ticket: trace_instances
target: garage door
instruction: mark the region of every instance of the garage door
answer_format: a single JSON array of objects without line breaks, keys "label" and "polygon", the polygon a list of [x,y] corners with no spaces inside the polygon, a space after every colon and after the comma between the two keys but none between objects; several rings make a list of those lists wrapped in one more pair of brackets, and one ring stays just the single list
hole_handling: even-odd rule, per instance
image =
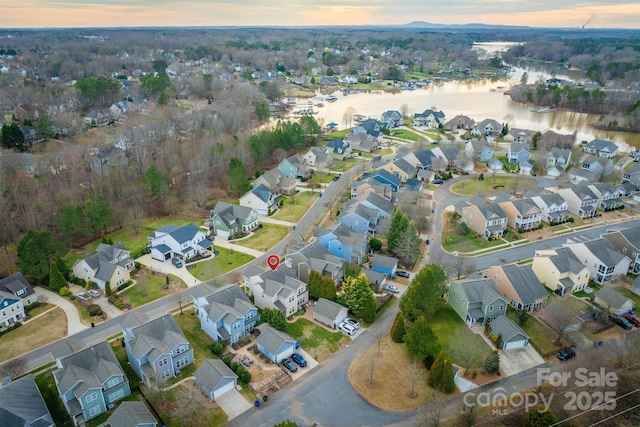
[{"label": "garage door", "polygon": [[505,344],[504,348],[505,350],[517,348],[521,348],[525,346],[527,342],[526,340],[520,340],[516,341],[513,341]]},{"label": "garage door", "polygon": [[214,391],[214,400],[218,398],[221,395],[233,389],[234,387],[234,383],[235,382],[231,381],[225,385]]}]

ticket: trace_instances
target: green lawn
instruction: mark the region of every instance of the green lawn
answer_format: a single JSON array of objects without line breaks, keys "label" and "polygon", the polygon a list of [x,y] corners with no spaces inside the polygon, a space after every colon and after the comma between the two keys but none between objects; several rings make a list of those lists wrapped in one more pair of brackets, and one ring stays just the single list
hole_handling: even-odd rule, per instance
[{"label": "green lawn", "polygon": [[353,128],[348,128],[350,129],[345,129],[328,133],[323,136],[326,141],[330,141],[336,138],[344,138],[350,133]]},{"label": "green lawn", "polygon": [[32,309],[28,311],[28,316],[33,317],[34,317],[50,309],[55,307],[55,305],[46,303],[41,303],[39,306]]},{"label": "green lawn", "polygon": [[[586,302],[578,299],[571,296],[560,299],[561,303],[570,310],[574,313],[578,314],[582,311],[586,311],[591,307]],[[547,289],[549,288],[544,288]]]},{"label": "green lawn", "polygon": [[61,427],[74,426],[60,398],[55,382],[52,371],[48,371],[35,377],[36,383],[39,389],[56,426]]},{"label": "green lawn", "polygon": [[465,324],[451,306],[445,305],[437,311],[433,319],[429,321],[431,328],[438,338],[439,343],[444,350],[449,348],[451,339],[456,328]]},{"label": "green lawn", "polygon": [[115,340],[111,345],[115,355],[119,362],[125,374],[129,381],[131,390],[137,390],[140,383],[140,378],[138,375],[129,363],[128,358],[125,347],[121,346],[121,340]]},{"label": "green lawn", "polygon": [[311,183],[320,184],[324,184],[331,183],[335,174],[334,174],[327,172],[319,171],[315,171],[317,172],[314,172],[311,179],[310,180]]},{"label": "green lawn", "polygon": [[194,352],[194,357],[196,361],[194,364],[184,368],[182,378],[188,376],[190,370],[195,371],[196,367],[205,359],[217,358],[209,349],[210,344],[214,342],[201,328],[199,319],[197,315],[190,315],[194,312],[192,308],[187,311],[185,311],[183,315],[176,315],[175,318],[189,342]]},{"label": "green lawn", "polygon": [[344,172],[365,162],[364,160],[357,158],[354,159],[340,160],[334,160],[332,164],[331,170],[340,172]]},{"label": "green lawn", "polygon": [[[166,276],[162,275],[154,275],[147,271],[142,274],[138,274],[136,278],[137,284],[129,287],[119,295],[127,300],[134,308],[138,307],[163,297],[172,293],[171,289],[166,286]],[[178,286],[185,289],[188,287],[182,280],[176,276],[170,275],[170,282],[172,287]]]},{"label": "green lawn", "polygon": [[422,141],[426,141],[426,138],[420,135],[406,129],[392,129],[390,136],[394,138],[398,138],[414,142]]},{"label": "green lawn", "polygon": [[300,318],[294,322],[287,324],[287,332],[295,339],[296,339],[305,350],[309,350],[317,348],[321,346],[327,346],[327,350],[332,353],[336,351],[349,340],[347,336],[340,332],[331,332],[321,327],[314,324],[310,321],[304,318]]},{"label": "green lawn", "polygon": [[196,263],[194,268],[189,272],[195,277],[203,281],[209,280],[213,279],[245,264],[254,259],[254,256],[223,248],[215,247],[216,252],[220,252],[217,256],[202,262]]},{"label": "green lawn", "polygon": [[630,289],[623,287],[619,287],[617,290],[622,294],[627,297],[631,299],[635,302],[636,307],[640,307],[640,296],[637,295],[633,293]]},{"label": "green lawn", "polygon": [[287,236],[290,231],[289,227],[273,224],[263,223],[261,228],[256,229],[254,233],[248,238],[240,240],[234,243],[242,246],[265,252],[274,247]]},{"label": "green lawn", "polygon": [[310,192],[305,191],[299,193],[293,197],[281,197],[282,203],[282,207],[274,216],[274,218],[284,221],[292,222],[296,222],[303,216],[314,201],[318,199],[319,195],[318,191]]},{"label": "green lawn", "polygon": [[513,191],[517,183],[517,190],[522,191],[535,185],[535,181],[530,178],[519,176],[492,176],[488,173],[484,175],[484,180],[474,179],[467,179],[457,182],[451,186],[451,191],[458,194],[465,195],[478,195],[503,191]]},{"label": "green lawn", "polygon": [[469,233],[464,235],[458,234],[457,229],[459,221],[456,218],[453,213],[445,213],[445,223],[443,228],[442,243],[443,248],[450,252],[456,251],[463,252],[471,252],[504,244],[503,240],[497,240],[489,241],[471,230]]},{"label": "green lawn", "polygon": [[[545,326],[536,319],[530,316],[526,324],[522,329],[526,332],[530,339],[542,353],[552,353],[559,348],[552,343],[557,337],[556,333]],[[508,306],[507,316],[516,323],[518,322],[518,316],[517,311]]]}]

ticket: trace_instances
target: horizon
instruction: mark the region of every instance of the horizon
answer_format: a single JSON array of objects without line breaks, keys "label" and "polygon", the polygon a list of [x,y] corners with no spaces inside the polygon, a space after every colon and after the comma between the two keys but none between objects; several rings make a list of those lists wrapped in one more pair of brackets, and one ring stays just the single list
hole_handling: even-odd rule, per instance
[{"label": "horizon", "polygon": [[568,29],[640,29],[640,3],[605,0],[564,0],[560,6],[556,0],[539,0],[535,3],[517,0],[450,0],[444,4],[425,5],[421,0],[407,0],[399,5],[390,0],[340,0],[308,1],[290,0],[288,4],[273,0],[245,0],[240,4],[234,0],[191,0],[185,3],[167,0],[4,0],[0,6],[0,30],[38,29],[127,28],[214,28],[219,27],[246,28],[251,27],[282,28],[335,27],[403,27],[417,21],[440,26],[502,26]]}]

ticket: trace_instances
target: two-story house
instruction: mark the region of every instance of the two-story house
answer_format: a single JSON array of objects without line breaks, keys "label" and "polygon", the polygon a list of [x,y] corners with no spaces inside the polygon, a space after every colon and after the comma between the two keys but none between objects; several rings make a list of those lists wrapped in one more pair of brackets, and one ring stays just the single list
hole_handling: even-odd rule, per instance
[{"label": "two-story house", "polygon": [[630,270],[634,273],[640,273],[640,227],[633,227],[620,230],[608,230],[600,237],[607,239],[616,249],[620,253],[626,256],[630,259]]},{"label": "two-story house", "polygon": [[398,177],[401,182],[406,182],[407,179],[412,179],[416,176],[418,168],[410,163],[406,160],[403,157],[392,162],[387,163],[383,165],[380,171],[385,171],[389,173]]},{"label": "two-story house", "polygon": [[172,314],[167,314],[159,318],[141,323],[141,316],[127,316],[122,323],[123,335],[129,363],[141,379],[150,387],[151,382],[160,383],[179,374],[180,370],[194,362],[193,350]]},{"label": "two-story house", "polygon": [[95,253],[83,259],[77,260],[73,265],[71,271],[73,275],[86,281],[95,282],[101,289],[105,290],[106,283],[109,282],[114,288],[130,280],[130,272],[134,270],[135,266],[135,262],[122,242],[118,242],[112,245],[100,243]]},{"label": "two-story house", "polygon": [[392,192],[397,192],[401,185],[401,180],[398,175],[396,175],[384,169],[380,169],[374,172],[363,174],[363,179],[373,179],[377,181],[382,184],[389,185]]},{"label": "two-story house", "polygon": [[582,170],[589,171],[592,175],[592,181],[596,180],[600,180],[602,177],[610,175],[614,170],[614,165],[612,160],[608,158],[604,157],[600,157],[593,155],[586,155],[581,158],[580,163],[580,167]]},{"label": "two-story house", "polygon": [[2,416],[0,423],[3,427],[11,427],[15,426],[24,427],[55,427],[55,424],[38,387],[33,376],[30,374],[0,386],[0,412]]},{"label": "two-story house", "polygon": [[584,290],[588,285],[588,281],[590,276],[590,272],[570,250],[566,248],[559,249],[539,250],[535,251],[531,269],[542,284],[556,293],[561,296],[567,293],[573,293]]},{"label": "two-story house", "polygon": [[312,175],[313,171],[310,166],[306,163],[304,157],[297,154],[282,160],[278,167],[278,168],[283,175],[293,179],[297,179],[308,178]]},{"label": "two-story house", "polygon": [[250,289],[254,299],[255,305],[260,308],[269,308],[281,310],[287,318],[302,309],[303,305],[309,301],[307,284],[296,277],[295,271],[283,264],[275,270],[269,270],[260,275],[258,280],[252,281]]},{"label": "two-story house", "polygon": [[528,144],[519,142],[512,142],[508,148],[508,162],[511,164],[520,164],[525,162],[529,160],[530,156],[530,149]]},{"label": "two-story house", "polygon": [[374,236],[378,222],[378,211],[374,209],[365,206],[358,203],[351,203],[343,206],[338,217],[338,222],[347,226],[356,232],[360,234]]},{"label": "two-story house", "polygon": [[251,302],[239,286],[233,285],[221,289],[207,296],[201,297],[194,297],[194,308],[200,320],[201,329],[214,340],[218,342],[223,341],[233,344],[241,340],[251,333],[260,318],[257,309]]},{"label": "two-story house", "polygon": [[590,154],[600,157],[607,158],[612,158],[616,156],[618,151],[618,146],[612,142],[606,140],[594,139],[583,146],[583,151]]},{"label": "two-story house", "polygon": [[334,138],[324,146],[330,149],[333,156],[339,159],[344,159],[351,154],[352,149],[348,142],[342,138]]},{"label": "two-story house", "polygon": [[610,280],[613,276],[626,275],[629,269],[631,262],[629,257],[617,251],[616,247],[607,239],[602,238],[586,242],[575,242],[569,240],[562,246],[571,250],[580,261],[589,271],[592,279],[601,284]]},{"label": "two-story house", "polygon": [[431,129],[438,129],[441,125],[444,126],[446,117],[442,111],[435,111],[431,109],[427,109],[420,113],[414,113],[413,122],[413,126],[419,127],[421,126],[425,126]]},{"label": "two-story house", "polygon": [[329,148],[323,147],[317,147],[315,146],[310,148],[306,153],[300,154],[305,164],[309,165],[312,169],[318,170],[329,169],[332,163],[332,159]]},{"label": "two-story house", "polygon": [[279,207],[279,200],[275,193],[272,192],[269,188],[262,184],[260,184],[240,197],[239,202],[240,206],[254,209],[259,215],[268,215],[274,212]]},{"label": "two-story house", "polygon": [[472,130],[475,124],[475,120],[467,116],[463,115],[457,115],[450,120],[446,122],[444,126],[445,130],[449,131],[456,130]]},{"label": "two-story house", "polygon": [[381,183],[373,178],[367,178],[351,182],[351,196],[356,197],[360,195],[370,193],[374,193],[378,195],[386,200],[391,200],[393,196],[393,191],[390,185]]},{"label": "two-story house", "polygon": [[513,128],[509,128],[509,129],[506,135],[504,135],[504,140],[507,142],[521,143],[528,144],[530,143],[535,132],[531,130],[525,129]]},{"label": "two-story house", "polygon": [[490,240],[500,238],[505,232],[507,225],[507,216],[499,204],[494,203],[492,204],[484,204],[463,206],[461,210],[461,221],[465,222],[471,230]]},{"label": "two-story house", "polygon": [[37,301],[35,293],[32,287],[20,271],[4,278],[0,279],[0,291],[8,293],[20,299],[23,307],[27,307]]},{"label": "two-story house", "polygon": [[446,146],[442,145],[434,148],[431,150],[434,156],[441,160],[445,162],[446,165],[451,166],[455,166],[458,160],[460,155],[460,151],[457,146]]},{"label": "two-story house", "polygon": [[[434,162],[437,158],[431,149],[425,149],[407,153],[407,154],[401,157],[401,160],[405,161],[418,170],[424,169],[428,170],[432,169]],[[442,161],[444,162],[440,162],[443,167],[446,167],[446,161]]]},{"label": "two-story house", "polygon": [[351,199],[345,204],[343,208],[348,208],[349,205],[354,204],[358,204],[367,208],[369,208],[377,212],[377,218],[391,218],[395,208],[392,202],[370,191],[369,193],[363,194]]},{"label": "two-story house", "polygon": [[528,199],[521,199],[519,200],[512,200],[498,203],[499,205],[507,216],[507,226],[517,231],[522,230],[529,230],[538,228],[542,220],[542,211],[538,208],[534,202]]},{"label": "two-story house", "polygon": [[210,218],[213,228],[212,230],[215,235],[226,238],[240,234],[245,234],[255,230],[258,226],[258,217],[257,213],[254,209],[225,202],[219,201],[214,208],[210,212]]},{"label": "two-story house", "polygon": [[346,262],[358,265],[362,263],[363,257],[366,256],[367,244],[367,239],[366,235],[355,232],[345,225],[341,223],[337,223],[328,228],[323,228],[317,227],[314,232],[314,239],[324,246],[334,255],[342,259]]},{"label": "two-story house", "polygon": [[385,128],[390,129],[398,127],[403,125],[403,116],[399,111],[395,110],[388,110],[383,113],[380,121]]},{"label": "two-story house", "polygon": [[529,312],[541,309],[547,302],[548,295],[544,287],[539,280],[530,267],[519,266],[514,264],[502,266],[493,266],[488,269],[487,277],[492,280],[505,300],[518,310],[525,310]]},{"label": "two-story house", "polygon": [[603,183],[598,183],[587,186],[598,198],[597,207],[604,211],[609,211],[617,209],[624,205],[620,197],[620,190],[611,184]]},{"label": "two-story house", "polygon": [[362,133],[350,134],[346,140],[350,147],[352,151],[356,151],[366,153],[372,153],[379,149],[379,138],[374,137],[367,133],[361,132]]},{"label": "two-story house", "polygon": [[212,243],[207,238],[206,234],[200,228],[193,224],[188,224],[184,226],[167,225],[156,230],[152,235],[148,237],[152,258],[161,261],[165,261],[175,257],[185,260],[192,258],[198,255],[204,255],[208,250],[212,249]]},{"label": "two-story house", "polygon": [[[634,163],[628,168],[623,171],[623,175],[622,182],[625,183],[629,183],[633,184],[636,188],[636,190],[640,190],[640,163]],[[637,151],[640,152],[640,150]]]},{"label": "two-story house", "polygon": [[493,155],[493,150],[490,146],[486,140],[470,140],[465,143],[465,151],[468,157],[474,161],[485,163],[492,159]]},{"label": "two-story house", "polygon": [[553,225],[565,223],[571,217],[571,213],[569,212],[567,203],[559,193],[548,193],[530,197],[530,200],[542,211],[542,220]]},{"label": "two-story house", "polygon": [[107,411],[116,402],[131,394],[129,381],[118,361],[109,343],[104,341],[62,358],[57,358],[56,363],[57,370],[52,373],[61,400],[76,426],[84,425],[86,421],[90,420]]},{"label": "two-story house", "polygon": [[547,156],[547,161],[546,166],[547,170],[547,174],[554,177],[557,177],[566,170],[570,163],[572,151],[569,149],[555,147],[550,150]]},{"label": "two-story house", "polygon": [[251,184],[253,189],[260,186],[264,186],[273,193],[274,196],[283,195],[293,195],[297,192],[296,188],[297,182],[294,178],[290,178],[284,175],[278,168],[274,168],[267,171],[254,180]]},{"label": "two-story house", "polygon": [[471,135],[476,136],[497,136],[501,135],[503,127],[499,122],[493,119],[487,119],[475,124],[473,128],[470,132]]},{"label": "two-story house", "polygon": [[478,323],[483,325],[487,322],[502,314],[506,313],[508,303],[500,294],[493,281],[486,279],[478,279],[476,280],[464,280],[451,282],[448,295],[448,302],[460,317],[464,321],[469,324]]},{"label": "two-story house", "polygon": [[378,142],[382,139],[383,135],[381,129],[382,128],[381,123],[374,119],[366,119],[359,124],[351,131],[350,136],[354,136],[360,134],[364,134],[368,136],[373,140]]},{"label": "two-story house", "polygon": [[568,188],[560,189],[557,191],[567,203],[567,207],[570,213],[584,219],[585,218],[595,217],[596,209],[598,198],[588,187],[584,185],[574,186]]},{"label": "two-story house", "polygon": [[332,254],[318,242],[300,242],[287,249],[285,257],[285,265],[293,270],[298,278],[304,282],[308,282],[311,271],[316,271],[324,277],[330,277],[334,282],[337,285],[343,282],[345,275],[345,261],[342,259]]}]

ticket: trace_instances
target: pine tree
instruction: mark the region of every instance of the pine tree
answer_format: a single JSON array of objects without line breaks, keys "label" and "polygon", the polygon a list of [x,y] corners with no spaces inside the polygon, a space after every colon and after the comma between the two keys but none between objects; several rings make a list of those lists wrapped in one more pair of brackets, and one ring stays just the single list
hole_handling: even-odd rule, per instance
[{"label": "pine tree", "polygon": [[67,286],[67,283],[62,273],[58,269],[54,260],[50,262],[49,287],[53,292],[58,292],[65,286]]},{"label": "pine tree", "polygon": [[404,343],[404,337],[406,330],[404,318],[399,310],[397,313],[392,327],[390,333],[392,340],[397,343]]},{"label": "pine tree", "polygon": [[428,385],[433,388],[438,389],[441,383],[444,370],[445,362],[445,357],[443,353],[439,353],[436,358],[429,372],[428,379]]},{"label": "pine tree", "polygon": [[251,186],[247,177],[247,174],[243,164],[237,157],[233,157],[230,161],[229,166],[229,183],[230,193],[234,195],[238,196],[242,195],[251,189]]},{"label": "pine tree", "polygon": [[404,340],[408,350],[420,360],[424,361],[426,357],[436,355],[440,350],[440,346],[438,342],[438,338],[433,331],[423,316],[419,316],[412,325],[408,327],[404,336]]},{"label": "pine tree", "polygon": [[495,350],[490,353],[486,357],[484,365],[484,369],[487,373],[494,374],[499,372],[500,366],[500,357],[498,352],[499,351]]},{"label": "pine tree", "polygon": [[111,288],[110,283],[108,280],[106,283],[105,281],[105,290],[106,296],[111,296],[112,292]]},{"label": "pine tree", "polygon": [[453,392],[456,388],[454,375],[451,357],[447,357],[445,361],[441,379],[440,390],[444,393],[449,394]]},{"label": "pine tree", "polygon": [[399,209],[393,214],[392,218],[387,236],[387,245],[390,250],[394,251],[398,245],[401,237],[403,233],[408,227],[410,221],[406,213]]},{"label": "pine tree", "polygon": [[376,300],[368,298],[364,300],[363,308],[361,311],[360,316],[365,322],[369,323],[373,323],[377,310],[378,305]]}]

